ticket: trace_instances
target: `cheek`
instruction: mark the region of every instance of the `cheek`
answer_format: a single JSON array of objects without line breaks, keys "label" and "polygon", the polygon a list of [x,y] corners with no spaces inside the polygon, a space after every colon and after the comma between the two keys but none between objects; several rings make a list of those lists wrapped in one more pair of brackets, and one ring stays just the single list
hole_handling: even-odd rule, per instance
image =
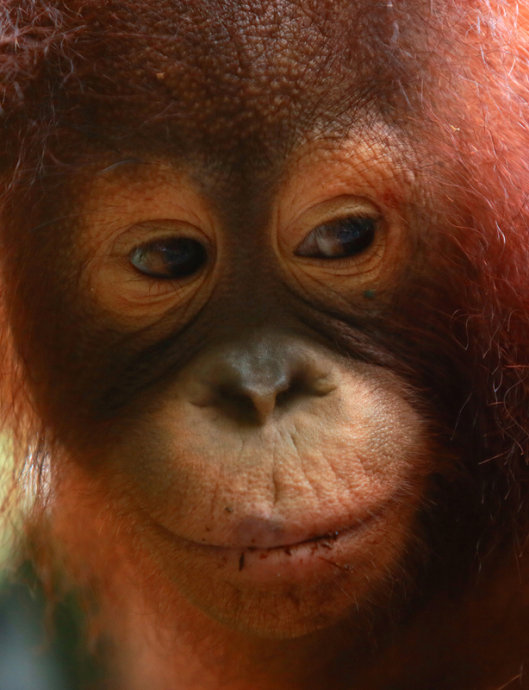
[{"label": "cheek", "polygon": [[339,387],[326,397],[300,401],[270,424],[245,427],[220,417],[217,410],[195,406],[175,396],[129,426],[123,440],[105,460],[118,493],[126,484],[136,522],[142,524],[137,537],[185,597],[209,614],[238,628],[252,628],[262,634],[297,635],[332,623],[375,596],[376,592],[399,572],[399,564],[408,546],[427,477],[436,464],[423,420],[403,394],[396,377],[378,372],[375,367],[361,366],[354,372],[344,372]]}]

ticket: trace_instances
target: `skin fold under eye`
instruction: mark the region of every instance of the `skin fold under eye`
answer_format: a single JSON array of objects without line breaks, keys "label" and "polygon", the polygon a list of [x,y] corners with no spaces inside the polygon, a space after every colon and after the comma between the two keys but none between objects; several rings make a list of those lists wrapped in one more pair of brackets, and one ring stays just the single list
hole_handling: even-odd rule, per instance
[{"label": "skin fold under eye", "polygon": [[199,271],[207,261],[207,251],[203,244],[193,238],[183,237],[172,237],[154,240],[136,247],[129,252],[129,261],[136,270],[145,275],[152,278],[166,280],[176,280],[188,277]]},{"label": "skin fold under eye", "polygon": [[365,250],[373,243],[377,227],[377,219],[369,216],[351,216],[324,223],[316,227],[301,243],[296,250],[295,255],[303,257],[325,259],[338,259],[353,256]]}]

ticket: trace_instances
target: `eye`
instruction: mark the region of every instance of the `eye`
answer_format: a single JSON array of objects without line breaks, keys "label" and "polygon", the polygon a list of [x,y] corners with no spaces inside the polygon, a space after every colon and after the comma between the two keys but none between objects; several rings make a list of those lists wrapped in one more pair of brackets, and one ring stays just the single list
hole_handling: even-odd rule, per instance
[{"label": "eye", "polygon": [[133,267],[146,276],[157,279],[168,280],[176,280],[188,277],[199,271],[205,264],[207,260],[207,251],[203,244],[194,239],[186,237],[173,237],[165,239],[157,239],[134,248],[129,254],[129,260]]},{"label": "eye", "polygon": [[373,243],[378,223],[378,219],[368,216],[352,216],[334,220],[317,226],[301,243],[295,251],[295,255],[308,258],[331,259],[338,259],[355,255],[365,250]]}]

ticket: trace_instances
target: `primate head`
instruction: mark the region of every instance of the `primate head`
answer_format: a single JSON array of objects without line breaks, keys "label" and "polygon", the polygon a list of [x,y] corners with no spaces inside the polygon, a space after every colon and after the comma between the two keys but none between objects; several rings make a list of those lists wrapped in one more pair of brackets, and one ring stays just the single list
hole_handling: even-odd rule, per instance
[{"label": "primate head", "polygon": [[[454,669],[447,688],[492,687],[514,676],[526,652],[521,604],[511,611],[498,591],[512,588],[527,520],[528,299],[527,262],[527,4],[519,2],[429,2],[171,0],[134,2],[5,0],[0,10],[0,88],[3,124],[1,254],[5,362],[4,414],[17,462],[29,464],[41,481],[30,519],[39,562],[60,567],[98,611],[97,618],[116,645],[118,687],[217,688],[229,668],[228,688],[351,687],[352,679],[365,689],[437,687],[444,662]],[[519,639],[481,667],[476,661],[499,643],[480,629],[483,614]],[[477,640],[466,664],[458,656],[459,629]],[[446,611],[456,599],[461,612],[455,634]],[[430,644],[440,650],[435,663],[426,652]]]}]

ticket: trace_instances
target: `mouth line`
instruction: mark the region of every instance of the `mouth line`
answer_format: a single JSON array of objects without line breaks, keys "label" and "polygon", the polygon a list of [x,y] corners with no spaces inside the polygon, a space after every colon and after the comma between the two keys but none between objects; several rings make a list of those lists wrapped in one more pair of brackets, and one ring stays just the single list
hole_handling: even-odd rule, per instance
[{"label": "mouth line", "polygon": [[366,522],[366,520],[362,520],[352,527],[336,530],[320,535],[295,542],[267,547],[255,546],[251,545],[238,548],[236,547],[228,547],[237,550],[241,550],[249,552],[270,552],[282,550],[288,554],[290,550],[307,545],[315,544],[327,548],[332,548],[332,545],[341,535],[354,530],[358,528]]},{"label": "mouth line", "polygon": [[294,552],[303,548],[324,549],[330,550],[334,548],[335,543],[342,538],[364,530],[383,513],[391,501],[387,501],[378,507],[362,517],[358,517],[346,526],[331,530],[297,541],[288,542],[281,544],[265,545],[228,543],[222,544],[203,541],[197,541],[178,534],[157,522],[153,522],[153,526],[160,532],[174,541],[175,539],[191,548],[200,550],[227,554],[231,553],[236,554],[253,554],[262,556],[282,552],[289,556]]},{"label": "mouth line", "polygon": [[267,546],[263,546],[252,544],[244,545],[230,544],[222,545],[183,539],[194,546],[201,548],[217,550],[226,553],[231,552],[241,554],[257,554],[264,555],[282,552],[289,556],[295,551],[303,549],[305,547],[311,547],[315,549],[322,548],[331,550],[336,542],[341,538],[363,529],[376,519],[383,511],[383,505],[378,510],[374,511],[362,518],[357,518],[352,525],[333,530],[328,531],[321,534],[297,541]]}]

